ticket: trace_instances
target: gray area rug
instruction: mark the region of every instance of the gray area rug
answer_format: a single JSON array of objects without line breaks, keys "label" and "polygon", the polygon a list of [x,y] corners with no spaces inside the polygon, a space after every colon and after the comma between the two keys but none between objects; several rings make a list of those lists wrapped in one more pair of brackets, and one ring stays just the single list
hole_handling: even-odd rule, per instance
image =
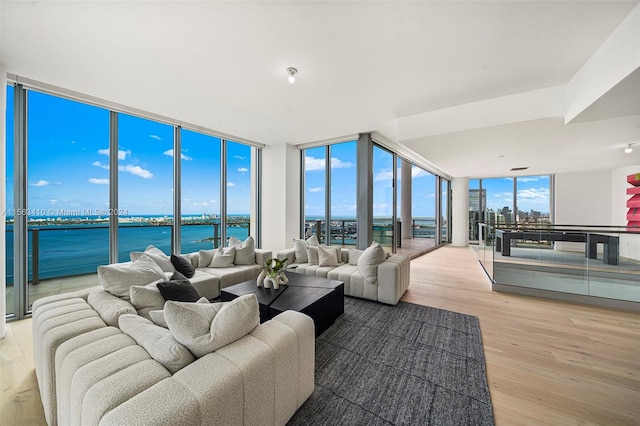
[{"label": "gray area rug", "polygon": [[345,313],[326,331],[316,341],[315,391],[290,421],[290,425],[493,425],[494,421],[486,374],[482,341],[477,317],[424,306],[401,302],[395,307],[369,301],[345,297]]}]

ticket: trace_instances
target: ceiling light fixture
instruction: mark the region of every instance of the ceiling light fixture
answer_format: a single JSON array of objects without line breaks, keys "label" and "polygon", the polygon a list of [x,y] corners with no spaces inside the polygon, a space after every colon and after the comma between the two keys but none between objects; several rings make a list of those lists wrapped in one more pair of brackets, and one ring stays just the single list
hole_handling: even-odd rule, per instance
[{"label": "ceiling light fixture", "polygon": [[631,144],[628,144],[627,148],[625,148],[624,152],[628,154],[632,152],[633,151],[632,147],[633,143],[629,143]]},{"label": "ceiling light fixture", "polygon": [[288,79],[289,83],[293,84],[295,81],[295,74],[298,72],[296,68],[290,67],[288,69],[287,67],[287,72],[289,75]]}]

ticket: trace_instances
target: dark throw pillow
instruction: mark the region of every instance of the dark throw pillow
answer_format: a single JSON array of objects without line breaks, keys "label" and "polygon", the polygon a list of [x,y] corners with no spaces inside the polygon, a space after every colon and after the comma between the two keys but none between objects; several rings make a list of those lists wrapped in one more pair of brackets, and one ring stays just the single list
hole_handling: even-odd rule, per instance
[{"label": "dark throw pillow", "polygon": [[201,297],[197,291],[186,277],[180,273],[178,271],[172,275],[171,280],[158,283],[157,287],[165,301],[171,300],[185,302],[195,302]]},{"label": "dark throw pillow", "polygon": [[195,269],[189,260],[182,256],[172,254],[170,258],[171,262],[178,272],[185,276],[187,278],[193,277],[195,273]]}]

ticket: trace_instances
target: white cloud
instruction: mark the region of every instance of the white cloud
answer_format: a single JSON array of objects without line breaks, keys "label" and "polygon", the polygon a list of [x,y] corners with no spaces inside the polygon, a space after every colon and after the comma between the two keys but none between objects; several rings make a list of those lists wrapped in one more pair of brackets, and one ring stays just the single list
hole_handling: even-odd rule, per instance
[{"label": "white cloud", "polygon": [[238,168],[237,171],[241,173],[245,173],[249,171],[249,169],[245,167],[240,167],[242,168]]},{"label": "white cloud", "polygon": [[530,201],[541,201],[548,202],[549,198],[549,188],[534,188],[519,190],[517,195],[519,199]]},{"label": "white cloud", "polygon": [[118,170],[127,172],[137,176],[144,177],[142,178],[148,179],[153,177],[153,174],[148,170],[144,169],[139,166],[127,165],[123,165],[125,166],[119,166]]},{"label": "white cloud", "polygon": [[148,136],[150,137],[150,138],[158,140],[162,140],[160,136],[153,134],[152,134]]},{"label": "white cloud", "polygon": [[324,188],[320,187],[312,187],[314,188],[309,188],[308,191],[312,193],[324,192]]},{"label": "white cloud", "polygon": [[236,155],[235,154],[233,158],[236,159],[241,160],[245,160],[247,157]]},{"label": "white cloud", "polygon": [[519,182],[535,182],[539,180],[539,178],[535,177],[518,177],[517,180]]},{"label": "white cloud", "polygon": [[55,205],[59,202],[58,201],[57,199],[52,199],[48,201],[48,204],[51,205]]},{"label": "white cloud", "polygon": [[349,168],[353,166],[353,164],[349,162],[344,162],[339,159],[335,157],[331,157],[331,167],[334,168]]},{"label": "white cloud", "polygon": [[102,168],[106,170],[109,170],[109,166],[101,163],[100,161],[95,161],[94,163],[93,161],[93,166],[96,166]]},{"label": "white cloud", "polygon": [[103,178],[89,178],[88,182],[93,184],[104,185],[108,185],[109,183],[109,179]]},{"label": "white cloud", "polygon": [[[325,169],[325,159],[321,158],[317,158],[309,156],[305,156],[305,171],[316,171]],[[349,162],[345,162],[335,157],[331,157],[331,168],[349,168],[353,166],[353,164]]]},{"label": "white cloud", "polygon": [[[123,160],[127,158],[127,156],[131,156],[131,151],[129,150],[118,150],[118,158],[119,160]],[[111,154],[110,153],[109,149],[101,149],[97,152],[101,155],[109,156]]]},{"label": "white cloud", "polygon": [[428,176],[432,176],[431,174],[420,168],[416,166],[412,166],[412,178],[415,178]]},{"label": "white cloud", "polygon": [[309,171],[324,170],[325,166],[325,160],[309,156],[305,156],[305,171]]},{"label": "white cloud", "polygon": [[235,185],[236,184],[232,182],[228,182],[227,185],[229,187],[234,187]]},{"label": "white cloud", "polygon": [[39,187],[47,186],[51,184],[48,181],[44,180],[40,180],[34,183],[31,183],[30,186]]},{"label": "white cloud", "polygon": [[[181,159],[187,161],[191,161],[192,159],[193,158],[183,153],[181,153]],[[172,149],[165,151],[163,154],[167,156],[173,157],[174,155],[174,150]]]},{"label": "white cloud", "polygon": [[379,172],[374,177],[374,181],[381,181],[392,180],[393,178],[393,172],[394,171],[386,169],[388,170],[383,170]]}]

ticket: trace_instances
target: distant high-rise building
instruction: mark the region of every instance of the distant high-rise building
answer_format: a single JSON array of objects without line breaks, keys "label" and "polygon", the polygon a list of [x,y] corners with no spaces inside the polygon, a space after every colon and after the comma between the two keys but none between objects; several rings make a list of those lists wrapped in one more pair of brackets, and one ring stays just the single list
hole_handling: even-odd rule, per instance
[{"label": "distant high-rise building", "polygon": [[480,199],[480,189],[469,189],[469,211],[480,211],[480,201],[482,201],[482,206],[483,210],[486,209],[486,189],[482,189],[482,198]]}]

